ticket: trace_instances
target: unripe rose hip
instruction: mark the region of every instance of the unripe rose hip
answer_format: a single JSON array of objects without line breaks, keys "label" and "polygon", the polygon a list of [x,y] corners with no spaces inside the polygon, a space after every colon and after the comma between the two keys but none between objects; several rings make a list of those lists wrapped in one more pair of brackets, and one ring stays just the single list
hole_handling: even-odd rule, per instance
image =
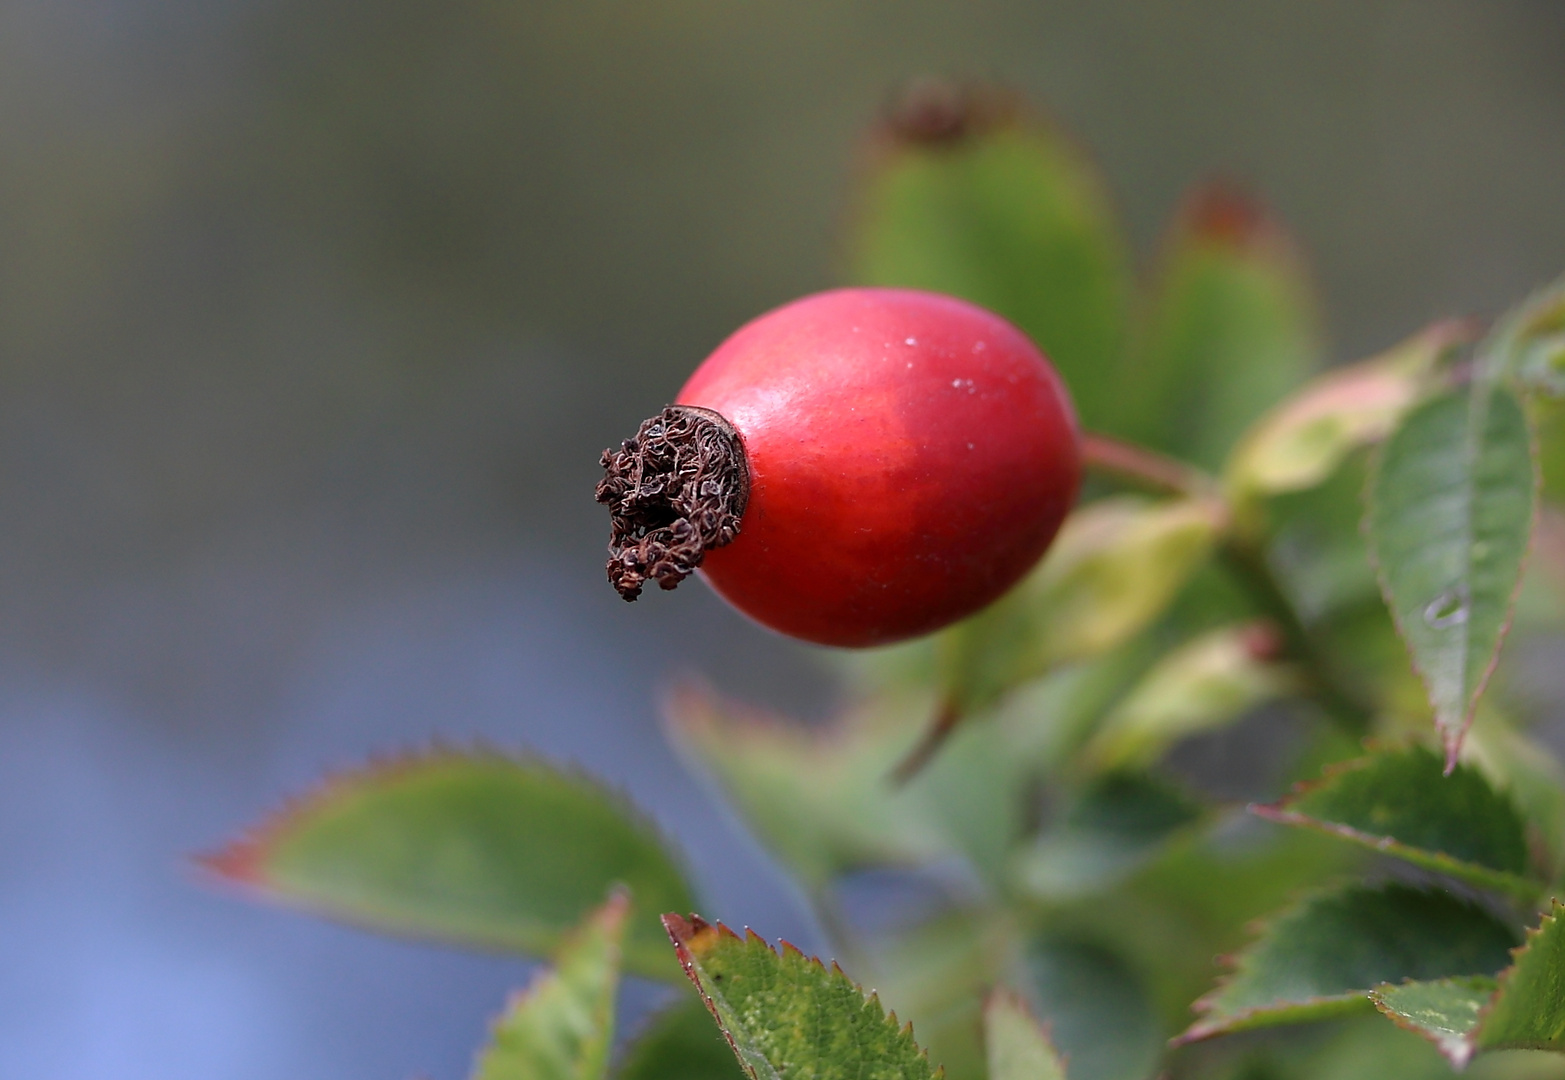
[{"label": "unripe rose hip", "polygon": [[1050,364],[1021,332],[996,315],[954,298],[912,290],[860,288],[811,295],[759,317],[733,334],[695,372],[671,407],[647,422],[620,450],[606,451],[597,497],[612,509],[609,579],[631,601],[648,579],[670,589],[697,568],[723,598],[765,626],[808,641],[839,646],[874,646],[929,633],[978,610],[1003,594],[1040,559],[1074,500],[1080,475],[1078,430],[1068,395]]}]

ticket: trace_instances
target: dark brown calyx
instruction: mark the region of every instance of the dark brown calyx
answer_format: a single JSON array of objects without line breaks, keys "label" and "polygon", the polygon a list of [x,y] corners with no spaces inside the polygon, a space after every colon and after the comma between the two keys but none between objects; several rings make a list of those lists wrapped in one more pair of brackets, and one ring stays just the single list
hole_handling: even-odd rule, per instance
[{"label": "dark brown calyx", "polygon": [[649,578],[668,591],[699,567],[707,551],[727,544],[737,537],[749,490],[748,469],[739,435],[721,415],[708,409],[674,405],[642,423],[634,437],[624,442],[619,450],[605,449],[601,460],[606,476],[596,487],[596,499],[611,509],[611,532],[606,575],[625,601],[635,601]]}]

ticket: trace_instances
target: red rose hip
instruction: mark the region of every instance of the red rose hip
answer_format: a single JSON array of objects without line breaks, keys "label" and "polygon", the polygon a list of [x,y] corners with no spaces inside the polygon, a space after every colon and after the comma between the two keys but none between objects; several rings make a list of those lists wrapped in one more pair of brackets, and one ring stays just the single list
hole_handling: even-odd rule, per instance
[{"label": "red rose hip", "polygon": [[1080,475],[1078,430],[1068,395],[1048,361],[1019,330],[992,313],[954,298],[911,290],[862,288],[814,294],[767,313],[739,329],[698,368],[671,406],[617,450],[606,451],[598,498],[614,515],[608,577],[628,600],[650,579],[669,589],[696,569],[733,606],[774,630],[820,644],[857,647],[884,644],[935,631],[989,604],[1016,583],[1042,556],[1075,498]]}]

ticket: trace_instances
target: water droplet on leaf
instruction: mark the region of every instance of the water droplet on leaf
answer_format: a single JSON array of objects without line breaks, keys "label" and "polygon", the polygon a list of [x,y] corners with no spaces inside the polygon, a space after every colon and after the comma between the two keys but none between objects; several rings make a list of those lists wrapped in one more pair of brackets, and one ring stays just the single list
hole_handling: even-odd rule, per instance
[{"label": "water droplet on leaf", "polygon": [[1423,618],[1430,627],[1436,629],[1445,629],[1460,625],[1467,621],[1469,610],[1468,595],[1464,585],[1446,590],[1424,607]]}]

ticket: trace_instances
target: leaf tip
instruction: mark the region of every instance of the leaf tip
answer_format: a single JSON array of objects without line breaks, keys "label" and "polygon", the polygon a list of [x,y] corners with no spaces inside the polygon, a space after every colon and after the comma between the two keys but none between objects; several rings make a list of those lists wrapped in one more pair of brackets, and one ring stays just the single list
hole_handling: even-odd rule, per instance
[{"label": "leaf tip", "polygon": [[1250,803],[1246,805],[1245,810],[1247,814],[1276,823],[1287,823],[1288,813],[1284,808],[1288,801],[1286,797],[1274,803]]},{"label": "leaf tip", "polygon": [[1223,1032],[1220,1026],[1203,1021],[1197,1021],[1182,1032],[1168,1040],[1169,1048],[1178,1048],[1211,1038]]},{"label": "leaf tip", "polygon": [[248,886],[260,886],[264,881],[264,856],[263,845],[257,838],[247,837],[230,843],[217,851],[196,854],[191,858],[194,865],[202,872],[224,882]]},{"label": "leaf tip", "polygon": [[[1398,1027],[1429,1041],[1447,1061],[1455,1072],[1462,1072],[1475,1056],[1477,1048],[1470,1037],[1470,1033],[1460,1034],[1433,1031],[1429,1027],[1415,1021],[1386,999],[1386,990],[1396,990],[1397,985],[1388,983],[1372,988],[1367,995],[1376,1010]],[[1415,980],[1405,979],[1401,985],[1406,986]]]},{"label": "leaf tip", "polygon": [[693,913],[687,918],[676,913],[666,913],[661,916],[662,925],[676,947],[683,947],[699,932],[709,929],[709,925],[700,916]]},{"label": "leaf tip", "polygon": [[613,932],[617,932],[630,913],[633,900],[631,889],[622,882],[611,887],[607,897],[598,914],[604,926]]}]

